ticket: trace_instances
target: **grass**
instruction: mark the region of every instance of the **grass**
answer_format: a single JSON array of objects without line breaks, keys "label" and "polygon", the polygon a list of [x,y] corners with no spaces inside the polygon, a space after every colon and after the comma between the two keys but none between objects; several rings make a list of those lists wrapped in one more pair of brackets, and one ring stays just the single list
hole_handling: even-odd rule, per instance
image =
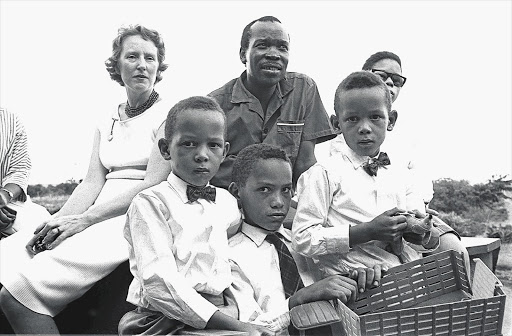
[{"label": "grass", "polygon": [[69,195],[57,195],[59,196],[51,195],[46,195],[48,196],[35,197],[31,197],[32,202],[33,202],[40,205],[44,207],[52,214],[56,213],[62,207],[69,197]]}]

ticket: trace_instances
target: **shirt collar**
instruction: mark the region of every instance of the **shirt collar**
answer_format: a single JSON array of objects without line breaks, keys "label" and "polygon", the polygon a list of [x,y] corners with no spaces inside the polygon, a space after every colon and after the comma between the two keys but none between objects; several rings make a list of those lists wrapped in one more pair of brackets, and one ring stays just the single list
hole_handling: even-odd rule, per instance
[{"label": "shirt collar", "polygon": [[[254,101],[257,98],[244,86],[242,78],[247,76],[247,71],[244,71],[236,81],[233,87],[232,95],[231,100],[232,103],[246,103]],[[276,92],[278,97],[282,98],[288,94],[294,89],[293,84],[287,79],[286,75],[285,78],[278,83]]]},{"label": "shirt collar", "polygon": [[[263,242],[267,236],[269,234],[273,231],[269,231],[262,228],[251,225],[243,221],[241,231],[243,233],[250,239],[259,247]],[[289,240],[289,235],[284,232],[284,229],[282,225],[281,225],[279,229],[275,232],[279,232],[285,239]]]},{"label": "shirt collar", "polygon": [[170,185],[176,192],[183,203],[187,203],[188,202],[188,198],[186,194],[187,185],[189,185],[187,183],[177,176],[172,172],[168,176],[167,180]]},{"label": "shirt collar", "polygon": [[[183,203],[187,203],[189,202],[188,197],[186,191],[189,184],[176,175],[172,172],[168,176],[167,180],[170,185],[176,192]],[[209,182],[206,186],[210,186]]]},{"label": "shirt collar", "polygon": [[[344,144],[344,146],[341,151],[343,156],[349,160],[352,164],[355,170],[361,167],[367,163],[369,162],[370,158],[369,156],[362,156],[353,151],[348,145]],[[381,150],[374,158],[377,158],[379,154],[384,151]]]},{"label": "shirt collar", "polygon": [[342,149],[341,154],[352,163],[354,169],[358,169],[359,168],[368,162],[369,158],[369,156],[362,156],[353,151],[348,145],[344,144],[343,148]]}]

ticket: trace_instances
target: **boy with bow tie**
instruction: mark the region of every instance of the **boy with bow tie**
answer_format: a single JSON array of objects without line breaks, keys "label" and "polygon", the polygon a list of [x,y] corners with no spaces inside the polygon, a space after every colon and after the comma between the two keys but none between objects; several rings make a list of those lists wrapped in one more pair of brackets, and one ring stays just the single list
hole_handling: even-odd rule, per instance
[{"label": "boy with bow tie", "polygon": [[257,335],[265,335],[269,333],[266,328],[238,321],[237,312],[228,306],[223,294],[224,290],[229,287],[232,281],[228,252],[227,230],[239,226],[241,218],[236,199],[226,190],[209,186],[209,181],[216,173],[229,148],[229,143],[225,141],[226,131],[225,114],[214,99],[206,97],[192,97],[179,102],[169,111],[165,127],[165,138],[159,140],[159,148],[162,156],[169,161],[173,170],[166,181],[143,191],[135,197],[127,213],[125,237],[128,241],[130,266],[134,278],[129,289],[127,300],[137,306],[136,310],[126,313],[119,323],[119,335],[141,334],[146,335],[173,334],[188,329],[214,329],[244,331]]},{"label": "boy with bow tie", "polygon": [[[293,248],[302,255],[312,258],[323,276],[348,272],[352,269],[362,267],[372,267],[378,263],[391,267],[420,258],[422,252],[434,250],[439,244],[439,234],[427,218],[422,222],[418,219],[426,217],[424,204],[418,183],[407,168],[400,165],[393,165],[393,157],[381,151],[381,146],[385,140],[386,132],[392,130],[397,120],[397,112],[391,109],[391,98],[389,90],[380,77],[366,70],[350,74],[338,87],[335,96],[334,107],[345,142],[340,152],[325,162],[314,165],[300,177],[298,185],[298,205],[292,231]],[[422,230],[413,232],[408,230],[416,218],[416,225],[423,225]],[[404,236],[411,242],[403,241]]]}]

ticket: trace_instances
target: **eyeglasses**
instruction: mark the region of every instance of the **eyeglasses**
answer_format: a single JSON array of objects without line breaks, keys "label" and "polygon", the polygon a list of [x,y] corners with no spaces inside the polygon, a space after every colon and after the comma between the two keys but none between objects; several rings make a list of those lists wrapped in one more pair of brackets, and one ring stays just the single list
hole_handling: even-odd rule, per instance
[{"label": "eyeglasses", "polygon": [[406,81],[406,77],[404,77],[398,74],[394,73],[390,73],[383,70],[375,69],[371,69],[371,71],[381,77],[383,81],[385,81],[389,78],[391,78],[393,83],[396,87],[401,87],[404,85]]}]

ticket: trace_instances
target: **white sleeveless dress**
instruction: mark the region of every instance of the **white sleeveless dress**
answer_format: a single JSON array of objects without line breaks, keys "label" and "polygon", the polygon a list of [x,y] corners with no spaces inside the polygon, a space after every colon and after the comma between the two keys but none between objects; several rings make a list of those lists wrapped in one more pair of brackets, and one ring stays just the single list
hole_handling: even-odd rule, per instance
[{"label": "white sleeveless dress", "polygon": [[[54,316],[64,309],[66,305],[80,297],[98,281],[110,273],[120,264],[128,259],[128,246],[123,234],[125,214],[96,224],[62,242],[57,248],[40,253],[32,257],[24,248],[33,235],[33,231],[41,222],[31,223],[18,232],[0,241],[0,283],[23,305],[35,312],[47,315]],[[165,120],[170,107],[161,100],[140,115],[123,121],[119,121],[118,109],[98,127],[101,135],[100,148],[100,158],[102,163],[109,171],[106,182],[96,201],[97,204],[107,202],[134,185],[140,183],[144,176],[149,157],[158,129]],[[107,141],[111,132],[113,136],[112,141]]]}]

